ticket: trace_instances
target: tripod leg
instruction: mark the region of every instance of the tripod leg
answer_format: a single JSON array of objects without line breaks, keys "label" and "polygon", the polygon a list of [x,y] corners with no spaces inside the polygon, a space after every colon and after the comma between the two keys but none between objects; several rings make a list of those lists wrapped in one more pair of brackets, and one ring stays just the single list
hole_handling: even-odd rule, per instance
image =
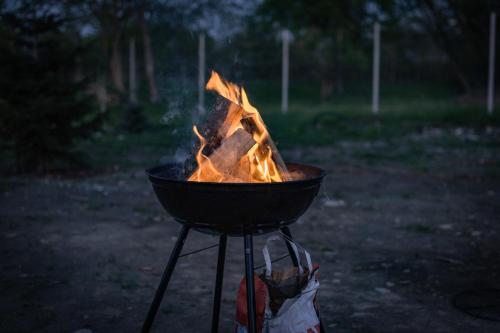
[{"label": "tripod leg", "polygon": [[146,333],[150,331],[153,321],[160,305],[165,292],[175,267],[178,258],[180,254],[185,240],[187,236],[189,230],[189,226],[183,225],[166,267],[155,295],[153,301],[150,306],[147,316],[145,320],[142,328],[141,333]]},{"label": "tripod leg", "polygon": [[214,293],[213,307],[212,318],[212,325],[211,332],[214,333],[218,332],[218,328],[219,320],[221,296],[223,280],[226,248],[227,235],[223,233],[220,237],[219,242],[218,259],[217,268],[216,281]]},{"label": "tripod leg", "polygon": [[249,333],[256,333],[256,304],[255,299],[254,276],[253,247],[253,242],[251,234],[245,234],[244,237],[245,264],[246,281],[247,301],[248,330]]},{"label": "tripod leg", "polygon": [[[290,243],[287,239],[286,244],[287,248],[291,258],[292,262],[295,267],[298,267],[298,260],[296,257],[292,247],[290,244]],[[280,229],[282,233],[286,236],[291,239],[293,239],[290,231],[288,227],[286,226]]]}]

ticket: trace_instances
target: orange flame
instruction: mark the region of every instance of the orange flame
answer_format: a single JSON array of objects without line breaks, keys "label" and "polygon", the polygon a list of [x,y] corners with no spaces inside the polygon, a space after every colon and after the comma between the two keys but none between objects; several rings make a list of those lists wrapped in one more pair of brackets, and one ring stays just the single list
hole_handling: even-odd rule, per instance
[{"label": "orange flame", "polygon": [[206,147],[206,141],[203,137],[199,132],[196,126],[193,126],[193,131],[200,140],[200,148],[196,154],[196,158],[198,165],[203,165],[204,168],[198,167],[194,174],[191,176],[189,180],[195,176],[196,179],[205,179],[205,181],[211,181],[220,182],[223,178],[222,174],[213,166],[209,158],[202,154],[202,150]]},{"label": "orange flame", "polygon": [[200,141],[200,147],[196,155],[196,159],[198,167],[188,180],[201,182],[205,181],[214,182],[282,182],[283,178],[279,171],[273,158],[273,152],[267,141],[269,134],[265,125],[257,109],[251,105],[244,89],[231,82],[226,81],[216,72],[212,70],[212,74],[206,85],[206,89],[214,91],[234,104],[230,106],[226,117],[219,131],[223,133],[222,141],[230,137],[239,129],[244,129],[250,133],[255,143],[237,162],[233,170],[222,170],[207,156],[203,154],[203,150],[206,146],[206,139],[200,134],[194,125],[193,130]]}]

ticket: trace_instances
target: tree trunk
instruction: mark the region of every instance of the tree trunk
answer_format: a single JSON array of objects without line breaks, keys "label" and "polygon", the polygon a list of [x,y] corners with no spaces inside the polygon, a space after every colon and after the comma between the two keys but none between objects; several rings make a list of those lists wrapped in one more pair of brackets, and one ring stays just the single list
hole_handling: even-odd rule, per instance
[{"label": "tree trunk", "polygon": [[462,87],[465,92],[466,96],[470,94],[472,89],[470,83],[461,67],[459,66],[452,56],[448,54],[448,58],[455,74]]},{"label": "tree trunk", "polygon": [[136,80],[136,51],[135,40],[133,37],[129,39],[129,101],[132,105],[137,103],[137,92],[136,87],[137,89]]},{"label": "tree trunk", "polygon": [[335,88],[337,93],[342,94],[344,91],[344,86],[342,66],[342,56],[343,32],[342,28],[336,31],[336,43],[334,43],[334,64],[335,84]]},{"label": "tree trunk", "polygon": [[145,19],[145,0],[142,3],[142,11],[140,19],[141,28],[143,37],[144,49],[144,56],[146,76],[148,82],[150,97],[150,101],[154,103],[159,100],[159,96],[155,78],[155,72],[153,50],[152,52],[151,42]]},{"label": "tree trunk", "polygon": [[122,62],[120,46],[120,41],[121,33],[116,31],[113,35],[113,38],[111,42],[111,53],[110,64],[111,76],[113,84],[115,88],[119,93],[123,94],[125,91],[125,86],[123,76],[122,66]]},{"label": "tree trunk", "polygon": [[96,96],[99,106],[100,111],[104,113],[107,109],[108,97],[106,85],[106,81],[104,76],[100,76],[95,84],[95,92]]},{"label": "tree trunk", "polygon": [[80,82],[84,80],[83,68],[82,63],[82,59],[80,54],[79,53],[76,57],[76,63],[75,70],[73,78],[75,82]]},{"label": "tree trunk", "polygon": [[427,16],[430,23],[425,25],[428,32],[429,32],[435,43],[444,53],[447,57],[451,66],[451,68],[466,94],[471,93],[471,85],[464,69],[460,64],[456,56],[456,52],[453,47],[453,42],[444,28],[446,21],[442,14],[432,1],[426,0],[424,2]]},{"label": "tree trunk", "polygon": [[325,102],[327,99],[331,97],[334,89],[334,85],[332,81],[329,77],[324,76],[321,80],[320,93],[321,102]]}]

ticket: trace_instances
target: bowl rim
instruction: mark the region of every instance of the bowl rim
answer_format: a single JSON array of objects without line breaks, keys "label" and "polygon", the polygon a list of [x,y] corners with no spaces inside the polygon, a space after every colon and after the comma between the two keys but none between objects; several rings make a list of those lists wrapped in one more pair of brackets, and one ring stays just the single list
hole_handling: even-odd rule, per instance
[{"label": "bowl rim", "polygon": [[183,184],[189,184],[193,186],[200,186],[207,185],[224,187],[222,186],[237,187],[267,187],[271,186],[276,187],[285,186],[293,184],[301,184],[309,182],[320,182],[326,175],[326,171],[319,167],[312,165],[300,163],[290,162],[285,165],[304,167],[315,169],[318,173],[318,175],[301,179],[279,182],[264,183],[222,182],[196,182],[183,179],[178,179],[159,176],[160,175],[154,173],[155,170],[162,168],[168,167],[181,166],[181,164],[173,163],[166,163],[149,168],[145,170],[145,173],[154,184],[155,181],[164,182],[169,182]]}]

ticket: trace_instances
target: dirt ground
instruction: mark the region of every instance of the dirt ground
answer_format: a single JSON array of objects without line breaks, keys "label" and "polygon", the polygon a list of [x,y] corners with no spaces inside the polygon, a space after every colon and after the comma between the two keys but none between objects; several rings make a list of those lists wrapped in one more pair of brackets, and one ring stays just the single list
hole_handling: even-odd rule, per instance
[{"label": "dirt ground", "polygon": [[[328,332],[500,332],[500,322],[476,318],[459,311],[452,303],[454,295],[467,290],[500,289],[500,150],[497,145],[483,146],[476,144],[442,149],[429,141],[416,151],[412,145],[398,143],[340,143],[331,147],[299,149],[285,152],[287,159],[321,165],[329,174],[318,197],[309,210],[291,229],[298,242],[310,251],[314,259],[321,267],[319,300],[324,324]],[[73,332],[84,328],[94,332],[138,332],[180,228],[161,208],[142,169],[134,168],[77,178],[43,177],[9,177],[1,179],[0,224],[1,273],[0,278],[0,332]],[[153,328],[159,332],[209,332],[217,249],[213,249],[180,259]],[[244,271],[242,238],[229,238],[220,326],[220,332],[232,332],[237,287]],[[192,232],[187,238],[185,252],[217,243],[217,237]],[[266,236],[255,238],[256,266],[263,263],[260,249]],[[500,319],[498,303],[488,310]],[[276,256],[287,250],[276,247]]]}]

